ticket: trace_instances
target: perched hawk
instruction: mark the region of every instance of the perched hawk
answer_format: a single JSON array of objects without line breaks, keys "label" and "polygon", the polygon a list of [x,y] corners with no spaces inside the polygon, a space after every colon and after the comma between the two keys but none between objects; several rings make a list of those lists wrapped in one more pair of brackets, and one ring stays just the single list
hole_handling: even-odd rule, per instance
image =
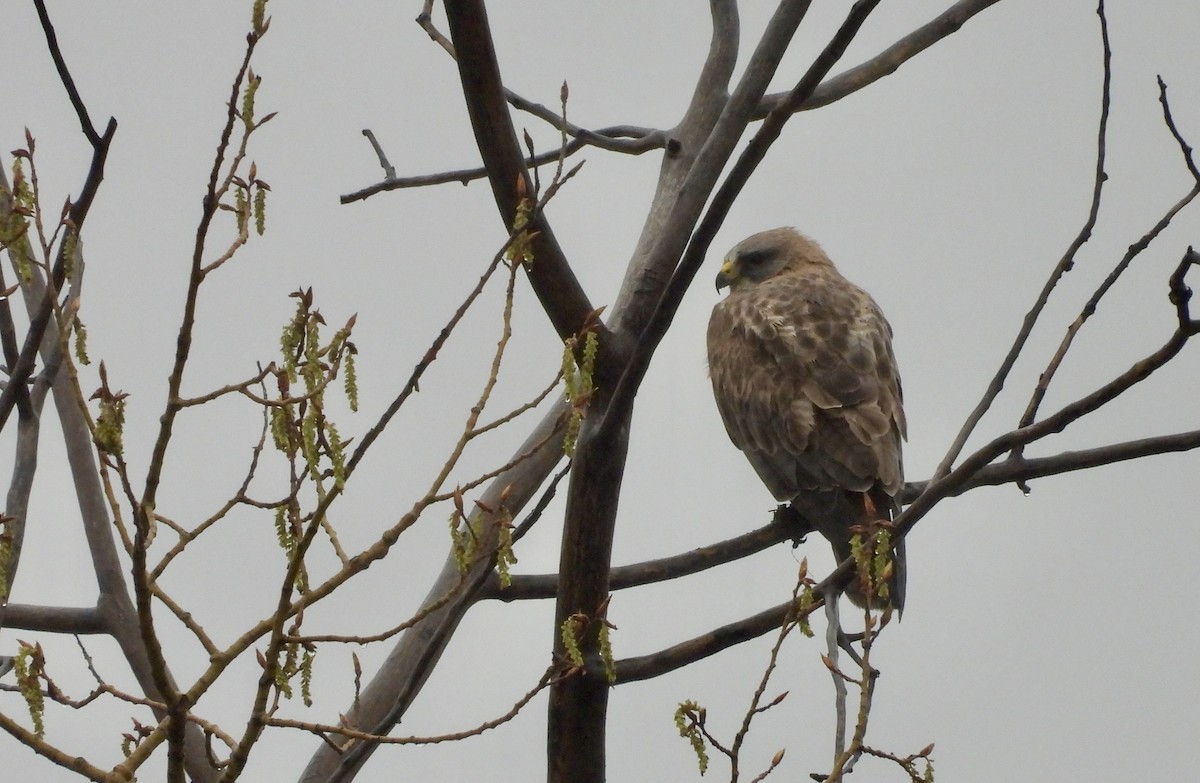
[{"label": "perched hawk", "polygon": [[[891,344],[891,328],[877,305],[867,293],[844,278],[818,244],[790,228],[779,228],[751,236],[728,252],[716,281],[718,291],[728,286],[731,292],[713,308],[707,334],[709,370],[717,405],[731,441],[741,450],[777,500],[789,502],[831,542],[839,562],[850,555],[850,527],[876,520],[893,518],[898,509],[895,497],[902,487],[901,441],[906,432],[900,380]],[[904,607],[904,549],[902,540],[895,547],[889,602],[897,609]],[[846,594],[859,605],[865,603],[861,587],[853,582]]]}]

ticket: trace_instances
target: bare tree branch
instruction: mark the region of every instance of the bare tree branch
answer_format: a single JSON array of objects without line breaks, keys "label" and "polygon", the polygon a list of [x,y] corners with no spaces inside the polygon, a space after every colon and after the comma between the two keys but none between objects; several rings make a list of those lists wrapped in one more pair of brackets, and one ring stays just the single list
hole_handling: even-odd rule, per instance
[{"label": "bare tree branch", "polygon": [[58,766],[76,773],[96,783],[108,783],[111,779],[106,771],[94,766],[81,757],[61,750],[45,741],[35,733],[25,728],[0,712],[0,728],[19,742]]},{"label": "bare tree branch", "polygon": [[1160,92],[1159,98],[1163,109],[1164,121],[1168,129],[1180,147],[1186,165],[1194,180],[1200,183],[1200,171],[1194,158],[1192,146],[1186,141],[1178,129],[1173,117],[1167,97],[1167,85],[1160,75],[1157,79]]},{"label": "bare tree branch", "polygon": [[[1174,217],[1200,195],[1200,176],[1191,157],[1191,149],[1175,127],[1166,94],[1166,85],[1159,77],[1160,98],[1167,126],[1183,150],[1185,160],[1194,179],[1193,188],[1164,214],[1162,218],[1142,237],[1128,248],[1125,254],[1084,305],[1076,319],[1070,324],[1059,347],[1042,373],[1018,426],[1026,426],[1033,421],[1051,382],[1077,335],[1089,318],[1096,312],[1102,299],[1111,289],[1136,257],[1150,245],[1170,224]],[[1103,6],[1101,2],[1100,15],[1104,21]]]},{"label": "bare tree branch", "polygon": [[[794,110],[805,111],[829,105],[893,73],[906,62],[943,39],[955,33],[971,18],[1000,0],[960,0],[936,18],[894,43],[874,58],[847,70],[825,81]],[[787,92],[765,96],[756,115],[756,119],[761,119],[777,109],[787,98]]]},{"label": "bare tree branch", "polygon": [[1098,6],[1099,28],[1101,37],[1103,74],[1097,138],[1097,151],[1091,204],[1085,222],[1051,273],[1032,307],[1025,316],[1017,336],[977,405],[968,416],[935,472],[935,478],[940,478],[950,471],[969,438],[1002,389],[1059,280],[1073,268],[1077,252],[1090,238],[1098,216],[1104,184],[1107,180],[1105,169],[1108,118],[1111,100],[1111,50],[1106,19],[1102,0]]},{"label": "bare tree branch", "polygon": [[[969,478],[947,490],[943,497],[955,497],[982,486],[995,486],[1054,476],[1151,456],[1200,449],[1200,429],[1178,434],[1147,438],[1037,458],[1011,459],[980,468]],[[617,683],[649,679],[666,674],[726,649],[775,630],[785,618],[789,604],[779,604],[757,614],[712,630],[695,638],[647,655],[623,659],[617,662]],[[853,560],[840,563],[813,591],[826,597],[829,590],[840,590],[852,576]],[[900,500],[910,502],[920,496],[932,482],[917,482],[907,485]],[[773,530],[772,524],[745,535],[755,537]],[[729,544],[743,545],[736,539],[712,546],[717,550]]]},{"label": "bare tree branch", "polygon": [[[1001,486],[1080,471],[1140,458],[1200,449],[1200,429],[1174,434],[1127,441],[1089,449],[1069,451],[1046,457],[1010,457],[982,468],[945,497],[956,497],[983,486]],[[618,590],[666,581],[697,573],[756,554],[784,541],[798,541],[812,529],[797,516],[793,519],[779,513],[791,508],[783,505],[772,522],[747,533],[682,554],[630,565],[614,567],[610,572],[610,589]],[[494,574],[480,597],[505,601],[547,599],[555,597],[558,587],[557,574],[515,575],[508,587],[502,588]],[[899,498],[904,505],[910,503],[928,487],[931,479],[907,483]]]},{"label": "bare tree branch", "polygon": [[[610,572],[610,589],[618,590],[665,581],[696,573],[755,554],[785,540],[799,540],[813,529],[796,516],[777,514],[772,522],[748,533],[675,556],[612,568]],[[508,587],[501,587],[497,577],[492,576],[482,597],[505,601],[554,598],[557,593],[559,580],[557,574],[515,575]]]},{"label": "bare tree branch", "polygon": [[[390,166],[377,143],[374,146],[385,168],[385,180],[341,196],[338,202],[345,204],[363,200],[380,192],[450,183],[455,182],[465,185],[472,181],[486,178],[489,174],[485,167],[440,172],[435,174],[400,177],[386,173]],[[600,135],[613,139],[622,138],[629,139],[621,151],[631,154],[638,155],[657,149],[671,148],[672,140],[662,131],[631,126],[615,126],[588,132],[593,135]],[[554,150],[524,158],[525,167],[533,168],[556,163],[565,155],[569,157],[590,146],[596,146],[581,138],[572,138],[562,150]],[[364,135],[374,138],[369,130],[363,130]]]},{"label": "bare tree branch", "polygon": [[[843,24],[789,95],[789,99],[767,118],[718,189],[690,241],[646,328],[639,336],[628,364],[613,394],[613,402],[605,412],[605,420],[615,425],[628,415],[634,398],[656,349],[670,325],[686,291],[702,264],[711,243],[738,194],[777,138],[796,107],[811,94],[825,74],[836,64],[880,0],[857,0]],[[746,81],[755,65],[752,60],[743,83],[730,102],[730,108],[736,104],[740,96],[744,102],[753,99],[766,84],[756,80]],[[779,62],[768,57],[762,65],[770,67],[756,77],[769,79]],[[769,46],[779,47],[780,55],[790,39],[794,28],[779,40],[770,42]],[[768,43],[775,23],[765,33],[756,58]],[[732,122],[744,129],[748,115],[743,114]]]},{"label": "bare tree branch", "polygon": [[109,632],[107,626],[96,608],[55,607],[43,605],[10,604],[6,606],[5,627],[23,630],[82,635],[101,634]]},{"label": "bare tree branch", "polygon": [[[560,581],[555,618],[556,630],[576,616],[598,618],[608,599],[611,546],[628,440],[632,402],[656,341],[642,336],[636,350],[646,358],[640,363],[631,358],[610,396],[608,386],[592,404],[597,408],[585,421],[579,439],[568,499],[559,569]],[[647,265],[660,268],[678,259],[711,191],[808,8],[808,2],[784,3],[777,8],[745,70],[741,83],[723,107],[667,214],[661,234],[649,242]],[[606,710],[609,685],[603,673],[586,669],[578,676],[564,680],[551,687],[548,726],[549,780],[553,783],[600,781],[604,779]],[[601,622],[590,622],[578,644],[585,661],[599,653]],[[713,4],[714,23],[737,16],[725,4]],[[555,655],[565,655],[564,641],[555,632]]]}]

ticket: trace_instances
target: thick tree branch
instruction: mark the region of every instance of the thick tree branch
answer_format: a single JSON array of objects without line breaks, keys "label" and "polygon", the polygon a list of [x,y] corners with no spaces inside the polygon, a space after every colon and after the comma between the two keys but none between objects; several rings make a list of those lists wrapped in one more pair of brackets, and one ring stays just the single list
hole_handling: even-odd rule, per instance
[{"label": "thick tree branch", "polygon": [[[486,559],[478,561],[464,577],[454,557],[450,554],[421,606],[440,601],[457,585],[463,585],[461,591],[404,633],[346,716],[348,725],[372,734],[387,734],[417,696],[468,608],[477,600],[476,594],[492,571],[492,563]],[[559,442],[565,404],[560,403],[551,409],[516,453],[526,454],[533,450],[531,458],[519,462],[490,484],[479,500],[482,507],[516,510],[525,506],[561,458]],[[377,747],[377,743],[362,741],[337,752],[325,744],[319,747],[301,776],[302,783],[339,783],[351,780]],[[493,551],[496,545],[496,525],[481,525],[484,534],[477,546],[482,551]]]},{"label": "thick tree branch", "polygon": [[[1000,0],[960,0],[936,18],[896,42],[876,56],[825,81],[794,110],[805,111],[829,105],[895,72],[901,65],[945,38],[957,32],[968,20]],[[765,117],[786,101],[789,93],[778,93],[765,96],[756,114],[756,120]]]},{"label": "thick tree branch", "polygon": [[[522,199],[534,192],[508,108],[483,0],[464,0],[445,5],[468,112],[494,197],[506,227],[514,226]],[[544,214],[531,216],[528,227],[532,240],[532,250],[536,263],[526,267],[532,287],[560,338],[565,340],[577,334],[588,324],[594,309],[575,276]],[[597,371],[601,379],[615,366],[617,347],[605,328],[599,326],[600,348]]]},{"label": "thick tree branch", "polygon": [[6,607],[6,627],[23,630],[52,633],[87,635],[108,633],[107,625],[96,608],[56,607],[42,605],[10,604]]},{"label": "thick tree branch", "polygon": [[[785,540],[799,540],[812,531],[812,527],[804,523],[798,517],[778,514],[772,522],[748,533],[678,555],[610,569],[610,590],[620,590],[669,580],[693,574],[755,554]],[[489,598],[504,601],[553,598],[557,595],[559,582],[557,574],[513,576],[510,585],[502,588],[494,575],[481,598]]]},{"label": "thick tree branch", "polygon": [[[35,345],[33,356],[20,360],[31,367],[39,349],[45,368],[33,393],[40,408],[40,395],[52,390],[88,546],[100,593],[94,616],[72,615],[70,610],[47,609],[45,616],[35,617],[36,607],[14,607],[9,619],[21,618],[22,623],[52,625],[59,622],[79,622],[83,628],[91,628],[96,621],[115,639],[145,694],[154,701],[160,699],[147,655],[138,630],[137,617],[125,583],[125,575],[113,537],[113,533],[104,492],[100,482],[90,430],[75,387],[66,374],[57,372],[62,341],[53,312],[56,292],[65,278],[67,259],[63,241],[51,277],[56,283],[49,286],[36,265],[29,265],[33,276],[22,288],[27,309],[32,312],[26,346]],[[99,137],[80,198],[73,203],[68,213],[76,232],[83,223],[103,176],[105,158],[117,124],[111,118],[103,136]],[[199,730],[194,726],[186,730],[184,757],[187,770],[194,780],[203,783],[214,779]],[[79,240],[73,243],[76,269],[83,269]],[[66,87],[78,112],[82,107],[71,83]],[[58,46],[51,27],[46,34],[52,50]],[[80,115],[86,131],[86,112]]]},{"label": "thick tree branch", "polygon": [[[680,253],[686,243],[687,233],[672,222],[683,220],[689,233],[694,217],[679,218],[676,206],[700,155],[725,111],[729,96],[730,83],[737,63],[740,39],[740,25],[736,0],[710,0],[712,28],[708,51],[683,118],[669,133],[678,143],[663,156],[655,192],[609,319],[613,330],[626,335],[638,335],[649,319],[676,265],[678,255],[655,251],[662,234],[674,235]],[[705,166],[719,168],[724,162],[714,155]],[[696,187],[698,180],[692,178],[690,186]]]},{"label": "thick tree branch", "polygon": [[[14,446],[13,467],[3,513],[6,518],[0,531],[7,539],[8,557],[0,587],[0,629],[6,626],[6,607],[19,567],[23,545],[29,501],[38,467],[38,449],[41,427],[41,413],[49,383],[44,372],[37,380],[32,393],[24,385],[16,387],[14,399],[18,412],[17,434]],[[19,360],[14,325],[10,305],[11,298],[6,296],[0,306],[0,328],[6,367],[14,367]],[[15,217],[10,187],[5,171],[0,167],[0,225],[10,225]],[[15,241],[8,246],[10,259],[19,279],[21,268],[34,268],[33,258],[21,258],[29,244]],[[5,288],[3,274],[0,270],[0,289]]]}]

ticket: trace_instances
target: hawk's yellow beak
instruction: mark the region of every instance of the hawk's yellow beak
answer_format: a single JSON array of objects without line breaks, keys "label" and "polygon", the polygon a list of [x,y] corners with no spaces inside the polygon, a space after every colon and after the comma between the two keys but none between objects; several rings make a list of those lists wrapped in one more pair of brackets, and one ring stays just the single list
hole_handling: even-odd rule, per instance
[{"label": "hawk's yellow beak", "polygon": [[738,276],[738,267],[735,260],[726,258],[716,278],[716,289],[718,292],[723,288],[731,286]]}]

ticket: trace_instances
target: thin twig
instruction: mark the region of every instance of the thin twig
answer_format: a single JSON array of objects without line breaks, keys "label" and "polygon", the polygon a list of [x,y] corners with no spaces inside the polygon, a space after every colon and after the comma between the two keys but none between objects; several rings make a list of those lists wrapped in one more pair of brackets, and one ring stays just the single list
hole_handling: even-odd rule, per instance
[{"label": "thin twig", "polygon": [[[1042,373],[1018,426],[1026,426],[1034,421],[1036,414],[1052,380],[1079,332],[1087,321],[1098,309],[1100,302],[1138,255],[1147,248],[1169,225],[1175,216],[1193,201],[1200,193],[1200,175],[1192,158],[1192,150],[1179,132],[1172,117],[1166,93],[1166,84],[1159,76],[1160,97],[1166,125],[1181,147],[1186,163],[1194,179],[1193,188],[1164,214],[1155,226],[1128,248],[1125,254],[1084,305],[1076,319],[1070,324],[1059,347]],[[1099,12],[1103,20],[1103,4]],[[1020,449],[1014,455],[1020,457]]]},{"label": "thin twig", "polygon": [[847,693],[846,678],[838,669],[840,649],[839,636],[841,630],[838,600],[830,600],[825,603],[826,625],[826,663],[833,680],[835,691],[835,713],[834,758],[839,758],[845,752],[845,735],[847,718],[846,703]]},{"label": "thin twig", "polygon": [[1025,411],[1017,427],[1025,427],[1033,422],[1051,382],[1080,330],[1097,310],[1102,299],[1111,289],[1137,256],[1141,254],[1170,224],[1175,216],[1200,195],[1200,180],[1197,180],[1192,189],[1173,205],[1153,227],[1136,242],[1132,244],[1084,305],[1079,314],[1069,326],[1058,348],[1041,374]]},{"label": "thin twig", "polygon": [[[433,174],[396,177],[394,171],[382,181],[340,196],[339,203],[346,204],[363,200],[381,192],[454,183],[465,185],[470,182],[486,178],[489,174],[485,167],[471,168],[438,172]],[[589,138],[594,136],[612,139],[625,138],[631,139],[620,151],[636,155],[658,149],[669,148],[671,141],[665,132],[653,129],[628,126],[614,126],[589,132]],[[525,157],[525,166],[534,169],[558,162],[562,156],[572,156],[590,146],[596,146],[581,138],[572,138],[560,149]],[[364,136],[371,131],[363,130]]]},{"label": "thin twig", "polygon": [[[362,133],[368,140],[376,154],[379,160],[380,166],[384,169],[385,182],[395,181],[396,177],[395,169],[388,159],[384,151],[373,133],[370,129],[363,129]],[[347,203],[344,196],[341,203]]]},{"label": "thin twig", "polygon": [[494,255],[474,287],[456,310],[447,323],[440,331],[413,370],[408,380],[374,425],[365,434],[346,465],[347,477],[353,472],[372,444],[382,433],[413,392],[419,391],[419,381],[426,371],[438,357],[440,351],[468,310],[482,292],[488,281],[500,264],[516,236],[514,231],[508,238],[501,249]]},{"label": "thin twig", "polygon": [[[732,778],[735,782],[739,775],[740,753],[754,718],[781,703],[787,696],[786,690],[764,705],[763,700],[771,678],[778,664],[778,660],[785,641],[789,634],[800,625],[801,620],[799,611],[802,592],[811,586],[811,580],[807,574],[807,561],[803,560],[800,565],[798,577],[792,591],[790,603],[794,610],[784,621],[769,654],[768,661],[755,690],[731,745],[727,750],[722,749],[731,760]],[[758,779],[763,779],[778,762],[772,764]]]},{"label": "thin twig", "polygon": [[458,741],[483,734],[514,719],[525,706],[554,681],[555,667],[550,667],[543,674],[536,685],[522,696],[506,713],[496,718],[486,721],[471,729],[441,735],[396,737],[360,731],[344,725],[321,724],[273,717],[266,718],[267,725],[276,727],[300,729],[326,738],[330,735],[343,737],[349,740],[368,741],[373,743],[397,745],[424,745]]},{"label": "thin twig", "polygon": [[990,408],[1002,389],[1059,280],[1073,268],[1077,252],[1090,238],[1098,217],[1104,183],[1108,180],[1105,170],[1107,127],[1111,101],[1112,55],[1103,0],[1099,1],[1097,9],[1102,48],[1102,64],[1103,72],[1092,197],[1087,217],[1084,224],[1052,271],[1032,307],[1025,316],[1018,334],[980,401],[968,416],[932,477],[936,480],[949,473],[979,422]]},{"label": "thin twig", "polygon": [[1200,182],[1200,170],[1193,156],[1193,148],[1184,138],[1178,129],[1173,117],[1167,97],[1167,86],[1160,74],[1157,78],[1160,93],[1159,99],[1163,109],[1164,122],[1181,149],[1187,168],[1197,182]]}]

